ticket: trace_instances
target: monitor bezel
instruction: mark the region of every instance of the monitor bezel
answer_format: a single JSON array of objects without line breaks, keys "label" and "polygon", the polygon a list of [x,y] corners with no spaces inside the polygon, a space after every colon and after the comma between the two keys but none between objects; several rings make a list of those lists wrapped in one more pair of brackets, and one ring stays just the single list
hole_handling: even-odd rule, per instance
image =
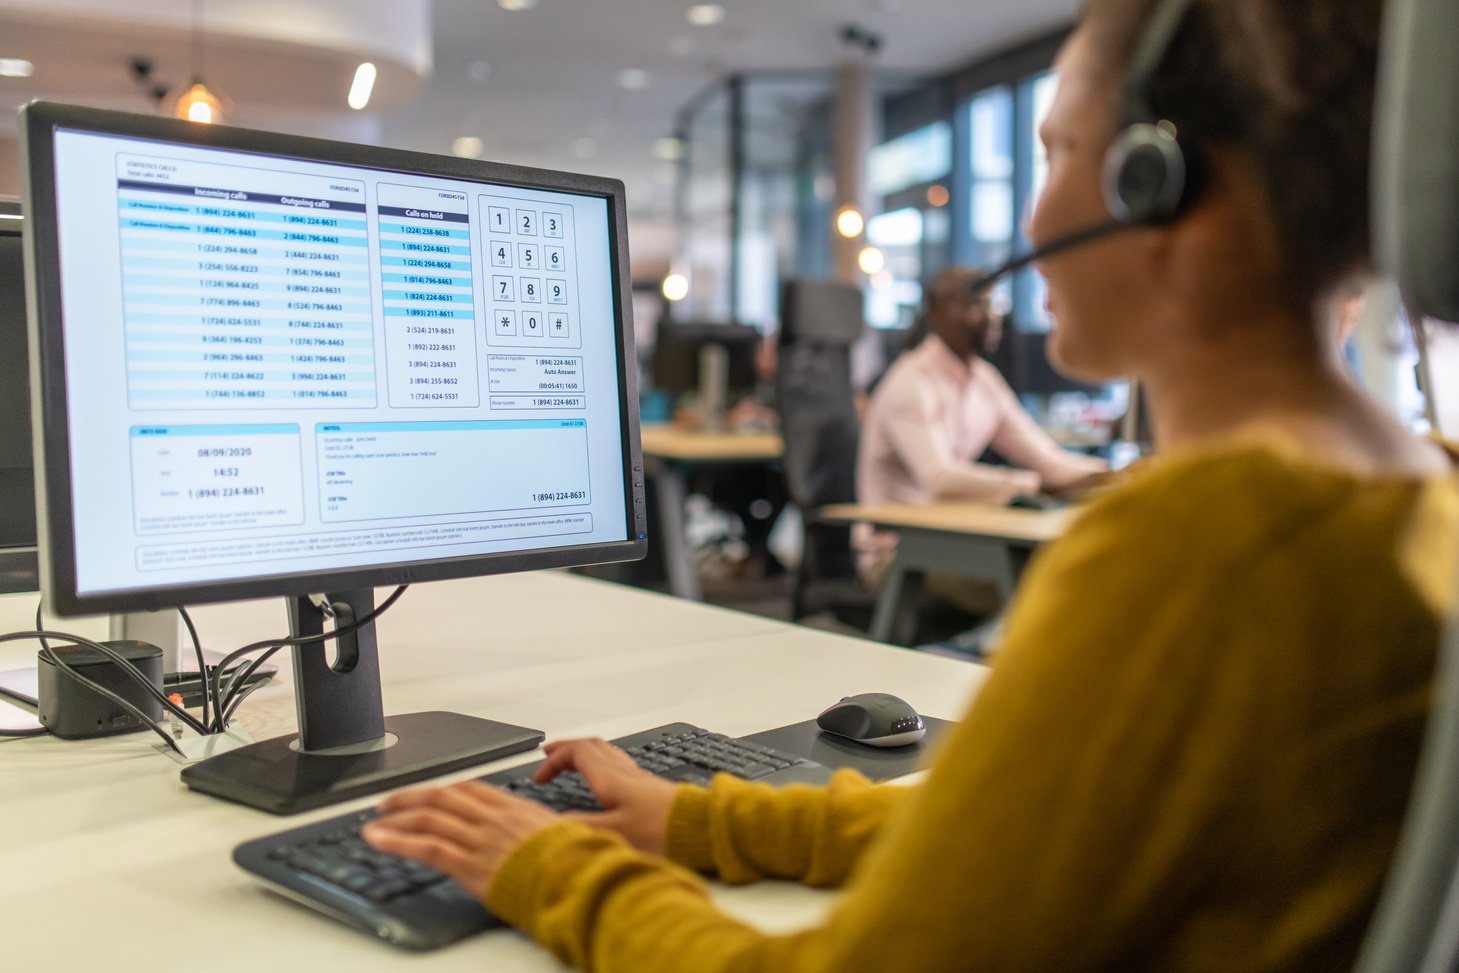
[{"label": "monitor bezel", "polygon": [[[647,541],[627,240],[625,188],[621,180],[304,137],[45,102],[33,102],[21,109],[21,172],[27,227],[24,251],[36,461],[39,557],[47,607],[59,615],[163,609],[181,605],[368,588],[524,571],[626,561],[644,557]],[[613,302],[619,324],[615,338],[619,384],[625,538],[620,541],[338,569],[274,574],[259,577],[79,593],[74,529],[61,274],[58,265],[39,272],[42,255],[55,262],[59,256],[54,133],[61,129],[206,147],[355,167],[598,197],[607,200]]]},{"label": "monitor bezel", "polygon": [[[35,592],[40,589],[37,547],[33,538],[29,545],[0,545],[0,594]],[[0,236],[15,238],[23,247],[25,234],[23,212],[17,199],[7,196],[0,198]],[[34,450],[32,446],[31,475],[34,480]]]}]

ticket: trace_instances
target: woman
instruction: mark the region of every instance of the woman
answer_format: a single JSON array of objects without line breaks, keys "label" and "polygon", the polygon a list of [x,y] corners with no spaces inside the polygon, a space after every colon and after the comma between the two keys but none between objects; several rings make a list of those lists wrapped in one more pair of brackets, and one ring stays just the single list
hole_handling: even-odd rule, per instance
[{"label": "woman", "polygon": [[[1124,232],[1046,260],[1056,362],[1087,379],[1136,374],[1147,389],[1161,457],[1098,500],[1026,576],[993,673],[919,789],[875,788],[845,771],[826,788],[776,792],[721,778],[709,790],[658,782],[601,741],[551,745],[543,777],[572,766],[584,771],[607,812],[573,821],[476,783],[394,795],[367,836],[377,847],[439,866],[567,962],[597,970],[1338,970],[1351,967],[1395,842],[1416,756],[1459,525],[1454,463],[1438,446],[1415,440],[1345,378],[1328,303],[1367,257],[1367,153],[1380,0],[1195,0],[1151,84],[1150,102],[1201,159],[1200,190],[1172,223]],[[1036,245],[1108,218],[1100,189],[1105,150],[1125,116],[1125,71],[1156,0],[1093,0],[1059,59],[1060,89],[1041,135],[1049,150],[1049,181],[1030,229]],[[693,870],[738,883],[770,875],[847,888],[823,926],[790,936],[763,936],[714,910]]]}]

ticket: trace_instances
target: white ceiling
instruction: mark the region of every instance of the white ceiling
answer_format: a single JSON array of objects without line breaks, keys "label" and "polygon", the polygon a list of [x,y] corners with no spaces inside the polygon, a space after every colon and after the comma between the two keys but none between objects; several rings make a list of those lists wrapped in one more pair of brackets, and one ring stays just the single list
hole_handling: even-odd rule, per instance
[{"label": "white ceiling", "polygon": [[[719,25],[698,28],[686,21],[687,0],[538,0],[532,10],[506,11],[494,0],[428,0],[374,0],[203,0],[207,77],[235,104],[233,122],[445,153],[458,135],[478,136],[486,159],[612,175],[627,182],[638,253],[669,245],[663,232],[672,192],[669,174],[653,154],[653,141],[671,133],[680,106],[717,78],[742,69],[829,68],[847,56],[838,32],[851,22],[882,37],[876,65],[890,73],[936,75],[1069,22],[1078,0],[722,0],[726,15]],[[0,57],[24,57],[37,64],[32,79],[0,79],[0,111],[6,115],[34,96],[139,110],[151,110],[126,69],[133,56],[152,57],[161,80],[182,83],[191,73],[188,0],[0,0]],[[364,113],[352,113],[343,102],[356,63],[368,56],[382,66],[373,101]],[[408,36],[373,40],[358,20],[396,16],[398,23],[374,30],[406,35],[412,24],[400,11],[420,7],[421,51]],[[642,91],[623,90],[617,79],[629,67],[648,72]],[[0,140],[15,126],[3,118]]]}]

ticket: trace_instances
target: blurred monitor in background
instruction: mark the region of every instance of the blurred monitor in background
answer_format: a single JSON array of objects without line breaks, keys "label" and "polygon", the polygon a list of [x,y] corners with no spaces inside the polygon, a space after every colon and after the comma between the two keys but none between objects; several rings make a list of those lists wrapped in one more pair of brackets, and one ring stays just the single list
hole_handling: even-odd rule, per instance
[{"label": "blurred monitor in background", "polygon": [[702,352],[708,346],[720,346],[727,356],[726,383],[730,394],[752,392],[757,384],[756,355],[761,336],[753,326],[738,324],[706,322],[681,323],[668,319],[661,322],[657,330],[651,362],[651,378],[653,387],[678,395],[699,390],[701,380],[700,367]]}]

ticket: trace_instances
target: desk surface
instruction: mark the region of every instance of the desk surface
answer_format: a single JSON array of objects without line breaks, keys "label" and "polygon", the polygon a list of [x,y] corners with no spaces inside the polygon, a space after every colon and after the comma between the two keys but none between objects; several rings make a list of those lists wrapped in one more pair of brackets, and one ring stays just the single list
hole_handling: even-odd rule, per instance
[{"label": "desk surface", "polygon": [[967,535],[1022,544],[1035,545],[1053,540],[1062,535],[1079,510],[1072,507],[1048,511],[1003,507],[979,503],[943,501],[929,504],[896,504],[878,505],[836,504],[821,508],[820,515],[829,521],[864,522],[880,527],[899,530],[922,530]]},{"label": "desk surface", "polygon": [[641,426],[642,451],[645,455],[673,460],[707,462],[751,461],[779,459],[783,452],[783,441],[777,432],[762,431],[756,432],[713,432],[688,429],[668,424],[652,424]]},{"label": "desk surface", "polygon": [[[957,719],[984,675],[981,668],[552,571],[415,586],[379,623],[386,712],[447,709],[543,728],[550,738],[591,734],[613,737],[680,719],[738,735],[805,720],[842,695],[881,690],[903,696],[928,715]],[[216,970],[395,968],[407,961],[421,970],[560,970],[547,954],[513,932],[496,931],[423,956],[410,956],[266,892],[230,863],[230,851],[240,841],[372,803],[369,798],[283,819],[188,792],[179,784],[178,765],[153,750],[149,733],[96,741],[65,741],[48,737],[0,742],[0,902],[7,969],[142,969],[188,964]],[[831,901],[829,895],[778,882],[714,892],[726,909],[767,930],[789,930],[816,920]],[[222,649],[279,633],[286,627],[282,601],[277,600],[198,608],[193,614],[207,647]],[[241,710],[241,723],[258,739],[294,731],[292,691],[282,684],[259,691]],[[31,627],[34,596],[0,596],[0,632]],[[34,662],[34,645],[0,644],[0,669]],[[80,634],[101,635],[106,623],[94,618],[64,624]],[[521,755],[455,777],[466,777],[537,757]],[[80,924],[70,934],[54,919],[59,908]]]}]

